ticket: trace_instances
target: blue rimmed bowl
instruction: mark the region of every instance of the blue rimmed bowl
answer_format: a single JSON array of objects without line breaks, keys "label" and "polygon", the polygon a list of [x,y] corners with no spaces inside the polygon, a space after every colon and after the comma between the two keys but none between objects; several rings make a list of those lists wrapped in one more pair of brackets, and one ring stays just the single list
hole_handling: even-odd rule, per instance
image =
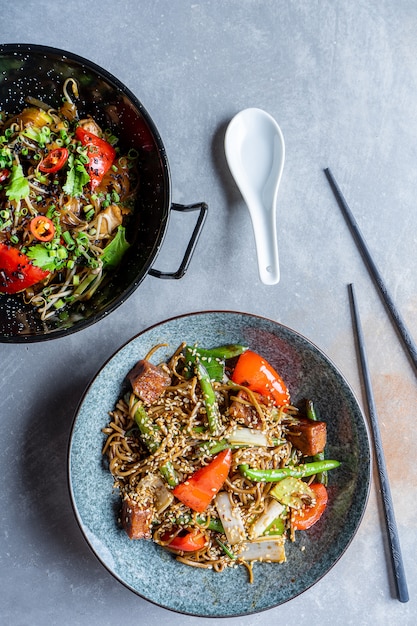
[{"label": "blue rimmed bowl", "polygon": [[[288,327],[262,317],[236,312],[200,312],[173,318],[149,328],[132,339],[109,359],[89,385],[76,414],[71,435],[68,456],[69,489],[76,518],[84,536],[96,556],[118,581],[143,598],[170,610],[201,617],[229,617],[250,614],[269,609],[292,599],[318,582],[333,566],[349,546],[359,526],[366,506],[370,484],[371,460],[367,426],[355,396],[341,373],[323,352],[304,337]],[[160,359],[168,358],[183,341],[209,347],[227,343],[243,343],[264,356],[280,373],[288,386],[293,404],[303,405],[306,398],[312,399],[321,419],[326,421],[328,430],[327,456],[342,461],[341,467],[329,474],[329,503],[323,518],[308,531],[298,534],[295,542],[286,544],[287,562],[283,564],[256,563],[254,567],[254,583],[249,585],[245,568],[227,569],[221,573],[189,567],[178,562],[169,554],[150,541],[131,541],[117,523],[120,501],[118,494],[112,491],[113,480],[104,463],[101,452],[104,440],[101,430],[108,422],[108,413],[112,410],[119,396],[127,373],[155,344],[168,344],[157,353]]]}]

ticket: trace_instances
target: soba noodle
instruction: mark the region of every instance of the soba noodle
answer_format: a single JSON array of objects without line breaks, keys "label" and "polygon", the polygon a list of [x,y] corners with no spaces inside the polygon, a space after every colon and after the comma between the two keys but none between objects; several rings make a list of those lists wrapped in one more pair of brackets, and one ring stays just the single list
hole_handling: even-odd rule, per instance
[{"label": "soba noodle", "polygon": [[[230,471],[222,489],[229,497],[234,509],[239,509],[246,536],[250,539],[254,521],[260,518],[271,499],[268,495],[274,483],[249,481],[239,470],[239,466],[246,464],[262,469],[272,469],[300,463],[302,454],[285,438],[288,427],[297,420],[298,410],[290,404],[280,407],[260,402],[257,395],[231,382],[229,378],[213,383],[221,419],[221,434],[212,435],[207,427],[207,415],[202,391],[196,376],[188,378],[184,375],[185,357],[183,343],[169,361],[160,365],[169,375],[172,382],[155,402],[146,407],[147,414],[158,434],[158,439],[150,453],[141,436],[135,420],[135,412],[141,401],[134,393],[128,392],[120,398],[110,416],[110,421],[103,431],[106,437],[103,453],[108,459],[109,469],[114,478],[114,488],[119,490],[122,500],[128,498],[152,509],[151,533],[153,541],[170,551],[169,544],[173,536],[192,530],[206,538],[204,547],[194,552],[171,550],[179,561],[193,567],[214,569],[218,571],[241,564],[247,566],[251,581],[253,559],[246,559],[243,553],[248,540],[244,539],[231,546],[224,533],[211,529],[219,520],[218,508],[213,500],[202,514],[196,513],[176,498],[171,498],[166,508],[158,511],[152,502],[152,495],[144,486],[151,476],[160,476],[160,467],[170,464],[181,482],[212,461],[213,455],[237,429],[245,427],[229,412],[233,402],[241,401],[252,407],[258,427],[248,429],[266,436],[267,445],[250,445],[232,446],[233,453]],[[272,539],[282,545],[281,561],[285,560],[284,544],[287,536],[295,538],[291,528],[291,514],[288,507],[282,516],[283,529]],[[237,394],[244,389],[248,399],[242,400]],[[261,541],[271,541],[271,534],[257,538]],[[263,555],[257,560],[267,560]]]},{"label": "soba noodle", "polygon": [[[55,315],[65,318],[66,310],[76,302],[90,299],[101,284],[106,274],[117,265],[128,245],[125,235],[125,226],[133,210],[138,189],[137,154],[135,150],[123,155],[117,146],[117,139],[109,129],[102,129],[92,117],[80,119],[77,109],[78,88],[74,79],[68,79],[63,86],[63,101],[58,109],[30,97],[26,99],[29,106],[16,115],[6,117],[0,111],[0,244],[4,258],[8,255],[6,248],[24,253],[33,265],[43,270],[46,275],[36,283],[20,290],[25,301],[36,307],[41,318],[45,320]],[[114,158],[102,177],[93,166],[91,145],[84,145],[77,132],[90,132],[89,138],[102,140],[101,149],[108,149]],[[48,240],[33,233],[33,219],[42,216],[55,236]],[[0,292],[10,293],[11,273],[5,261],[0,268]],[[67,155],[61,164],[45,169],[45,163],[51,163],[51,154],[56,159],[58,154]],[[109,245],[113,242],[111,256]]]}]

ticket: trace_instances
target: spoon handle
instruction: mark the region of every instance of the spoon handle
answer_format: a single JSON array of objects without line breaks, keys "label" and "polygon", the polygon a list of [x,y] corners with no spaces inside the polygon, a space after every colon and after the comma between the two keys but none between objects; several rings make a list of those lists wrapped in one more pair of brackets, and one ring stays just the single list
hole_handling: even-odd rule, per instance
[{"label": "spoon handle", "polygon": [[258,263],[258,269],[261,281],[267,285],[277,284],[280,279],[280,274],[278,248],[276,221],[276,214],[275,210],[266,211],[263,207],[249,207],[255,239]]}]

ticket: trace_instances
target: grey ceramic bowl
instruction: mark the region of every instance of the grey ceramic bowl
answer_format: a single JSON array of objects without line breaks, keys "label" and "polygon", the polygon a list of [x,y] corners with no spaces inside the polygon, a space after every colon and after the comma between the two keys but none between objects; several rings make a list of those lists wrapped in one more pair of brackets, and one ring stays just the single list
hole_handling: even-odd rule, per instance
[{"label": "grey ceramic bowl", "polygon": [[[261,317],[233,312],[203,312],[183,316],[163,322],[139,334],[117,352],[102,368],[89,386],[77,412],[73,426],[68,457],[69,487],[76,518],[89,545],[102,564],[123,584],[141,597],[168,609],[197,616],[218,617],[245,615],[269,609],[292,599],[319,581],[332,567],[348,547],[360,524],[368,498],[371,465],[368,432],[361,410],[346,380],[322,351],[301,335],[287,327]],[[169,345],[158,352],[158,361],[170,356],[182,341],[208,347],[235,342],[244,343],[264,356],[280,372],[287,384],[294,404],[302,403],[308,398],[313,400],[321,418],[328,423],[327,457],[341,460],[342,466],[329,474],[329,503],[323,518],[310,530],[297,534],[296,543],[287,542],[287,562],[283,564],[254,564],[254,584],[248,584],[246,568],[227,569],[222,573],[192,568],[179,563],[168,553],[149,541],[131,541],[117,523],[120,502],[118,494],[112,491],[112,478],[105,466],[101,453],[104,437],[101,432],[119,396],[127,371],[156,344],[165,343]]]},{"label": "grey ceramic bowl", "polygon": [[[87,303],[81,302],[68,310],[69,317],[62,321],[58,315],[42,323],[33,306],[25,305],[20,295],[0,294],[0,342],[34,342],[61,337],[88,327],[102,319],[126,301],[148,274],[161,278],[181,278],[187,269],[207,213],[207,204],[178,205],[172,202],[169,164],[163,143],[155,124],[141,102],[119,79],[94,63],[70,52],[50,47],[27,44],[0,44],[0,110],[9,114],[17,113],[27,106],[26,97],[31,96],[56,107],[61,101],[64,82],[69,77],[76,79],[79,89],[77,108],[81,116],[92,115],[103,128],[111,128],[124,152],[133,148],[139,153],[141,184],[133,218],[127,226],[127,238],[131,246],[117,270],[109,274],[107,281]],[[153,267],[164,240],[172,211],[197,212],[198,218],[189,241],[183,242],[185,252],[179,267],[170,272],[162,272]]]}]

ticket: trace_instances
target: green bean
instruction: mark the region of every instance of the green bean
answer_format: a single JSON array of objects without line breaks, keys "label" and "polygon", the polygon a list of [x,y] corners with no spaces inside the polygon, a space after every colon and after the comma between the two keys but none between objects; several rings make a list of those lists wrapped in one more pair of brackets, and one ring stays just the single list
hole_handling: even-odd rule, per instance
[{"label": "green bean", "polygon": [[289,476],[300,478],[311,476],[318,473],[336,468],[340,466],[340,462],[336,460],[324,460],[320,461],[316,461],[297,466],[293,466],[274,469],[268,469],[262,470],[249,468],[249,466],[245,464],[239,465],[239,469],[243,476],[252,481],[259,482],[277,482]]},{"label": "green bean", "polygon": [[[150,419],[142,403],[138,403],[134,414],[134,418],[140,432],[141,438],[149,451],[153,454],[157,451],[161,443],[160,439],[159,430]],[[173,463],[169,461],[160,467],[160,472],[170,486],[175,486],[179,483],[178,478]]]},{"label": "green bean", "polygon": [[190,379],[194,373],[196,361],[202,361],[211,379],[219,382],[223,380],[225,368],[225,361],[240,355],[247,350],[247,347],[239,344],[229,344],[209,349],[205,349],[194,346],[187,345],[184,351],[186,367],[185,368],[185,376]]},{"label": "green bean", "polygon": [[208,421],[209,429],[212,434],[219,434],[221,425],[220,420],[220,413],[215,392],[205,367],[200,361],[196,361],[196,372],[203,395],[203,400],[206,411]]}]

